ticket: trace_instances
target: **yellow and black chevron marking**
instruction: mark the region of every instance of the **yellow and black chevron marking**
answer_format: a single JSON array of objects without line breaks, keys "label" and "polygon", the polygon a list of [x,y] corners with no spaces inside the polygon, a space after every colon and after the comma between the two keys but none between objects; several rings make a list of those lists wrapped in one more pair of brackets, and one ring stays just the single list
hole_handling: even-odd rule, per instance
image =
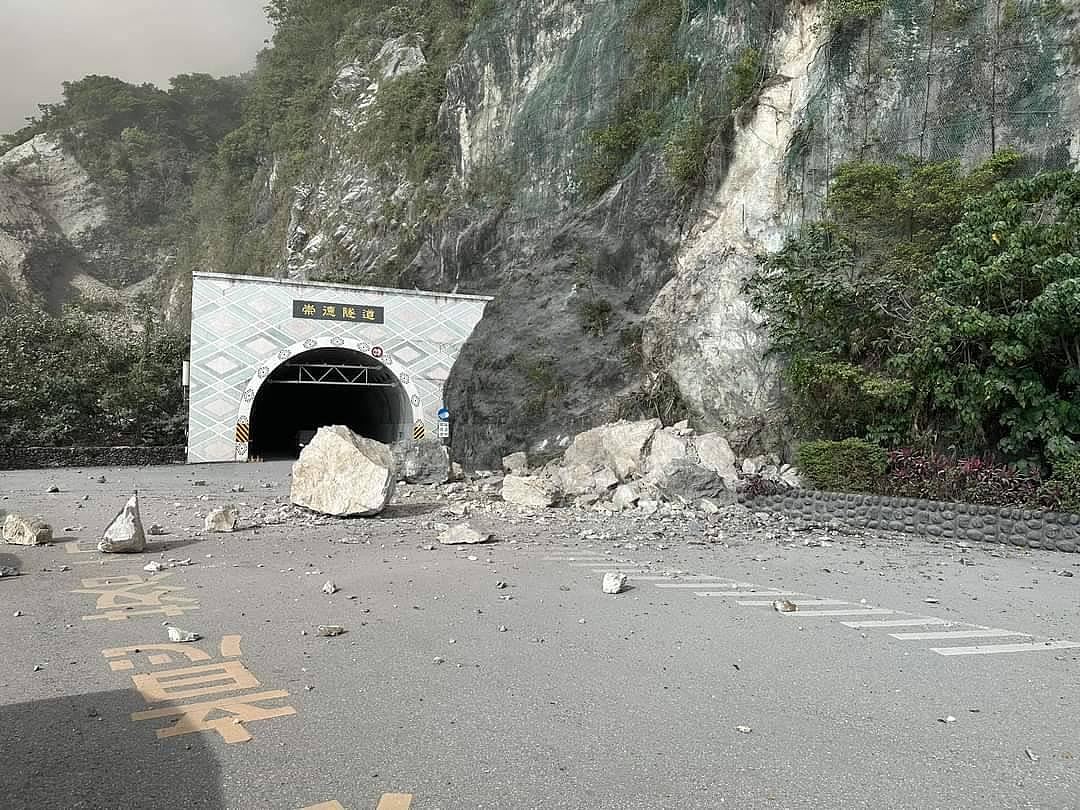
[{"label": "yellow and black chevron marking", "polygon": [[250,430],[250,425],[246,423],[238,423],[236,429],[236,442],[239,443],[244,444],[249,442]]},{"label": "yellow and black chevron marking", "polygon": [[415,441],[421,441],[426,435],[426,424],[422,421],[417,421],[414,426],[413,435]]}]

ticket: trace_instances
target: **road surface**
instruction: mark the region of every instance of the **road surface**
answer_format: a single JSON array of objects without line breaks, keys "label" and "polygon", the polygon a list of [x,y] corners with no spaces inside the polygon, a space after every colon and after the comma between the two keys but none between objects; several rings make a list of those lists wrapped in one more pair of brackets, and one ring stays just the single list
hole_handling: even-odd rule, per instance
[{"label": "road surface", "polygon": [[[3,808],[343,808],[347,810],[721,808],[1075,808],[1080,806],[1080,630],[1077,615],[1080,557],[805,526],[749,515],[610,516],[573,510],[518,511],[474,490],[447,496],[445,488],[406,487],[384,517],[350,521],[319,519],[288,507],[288,464],[0,473],[0,510],[43,514],[59,539],[49,548],[0,547],[0,565],[18,566],[22,576],[0,579],[0,804]],[[145,555],[102,555],[93,550],[100,533],[137,487],[144,524],[164,527]],[[497,540],[484,546],[441,547],[436,524],[458,522],[450,503]],[[205,512],[224,503],[240,504],[241,530],[227,535],[202,533]],[[600,592],[603,572],[628,571],[631,589],[614,597]],[[166,623],[202,636],[201,642],[169,646]],[[344,635],[322,638],[319,625],[341,625]],[[185,560],[155,574],[143,566]],[[781,599],[798,607],[790,614],[773,609]]]}]

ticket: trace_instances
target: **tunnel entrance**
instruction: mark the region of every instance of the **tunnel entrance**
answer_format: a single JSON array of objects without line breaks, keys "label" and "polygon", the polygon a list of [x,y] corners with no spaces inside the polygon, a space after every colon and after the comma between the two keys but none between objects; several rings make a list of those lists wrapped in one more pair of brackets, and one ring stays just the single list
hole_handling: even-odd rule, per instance
[{"label": "tunnel entrance", "polygon": [[319,427],[338,424],[345,425],[358,434],[388,444],[402,438],[402,431],[411,421],[409,399],[397,378],[387,367],[369,355],[343,348],[319,348],[296,355],[276,368],[262,384],[252,405],[250,424],[250,457],[264,459],[296,458]]}]

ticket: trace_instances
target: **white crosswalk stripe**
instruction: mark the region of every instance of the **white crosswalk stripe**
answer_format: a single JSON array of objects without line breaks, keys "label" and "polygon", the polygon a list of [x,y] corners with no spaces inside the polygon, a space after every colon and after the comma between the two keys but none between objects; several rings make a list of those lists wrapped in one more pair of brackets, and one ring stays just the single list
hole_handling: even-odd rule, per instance
[{"label": "white crosswalk stripe", "polygon": [[[695,592],[695,596],[716,597],[794,597],[806,596],[806,594],[796,592],[784,591],[765,591],[743,590],[732,590],[728,591],[705,591]],[[701,583],[695,587],[705,587]]]},{"label": "white crosswalk stripe", "polygon": [[[800,610],[805,606],[840,606],[853,604],[849,601],[830,599],[823,599],[819,600],[799,600],[796,604]],[[740,606],[772,606],[775,600],[740,600],[735,603]]]},{"label": "white crosswalk stripe", "polygon": [[1050,641],[1048,642],[1032,642],[1009,644],[997,644],[957,647],[931,648],[932,652],[945,656],[982,655],[1030,652],[1080,648],[1080,643],[1068,641]]},{"label": "white crosswalk stripe", "polygon": [[924,640],[941,640],[971,638],[987,638],[1017,636],[1031,637],[1029,634],[1000,629],[977,629],[975,630],[963,630],[932,632],[897,633],[889,634],[892,638],[911,641]]},{"label": "white crosswalk stripe", "polygon": [[722,577],[686,577],[678,573],[659,573],[649,577],[634,577],[634,579],[644,582],[696,582],[700,584],[706,584],[714,582],[718,585],[723,585],[731,581]]},{"label": "white crosswalk stripe", "polygon": [[821,618],[841,616],[876,615],[894,615],[896,611],[886,609],[872,608],[860,608],[858,609],[822,610],[799,611],[788,613],[782,613],[783,616],[801,618],[806,617]]},{"label": "white crosswalk stripe", "polygon": [[[710,583],[692,582],[674,582],[673,583],[663,584],[658,583],[653,586],[660,589],[699,589],[708,585]],[[725,583],[716,583],[725,587],[730,587],[735,588],[742,587],[753,588],[753,583],[730,582]],[[742,592],[746,594],[751,592]],[[737,593],[734,595],[741,595]]]},{"label": "white crosswalk stripe", "polygon": [[844,626],[856,629],[872,629],[894,627],[933,626],[950,626],[955,623],[938,618],[928,617],[915,617],[915,618],[842,622]]}]

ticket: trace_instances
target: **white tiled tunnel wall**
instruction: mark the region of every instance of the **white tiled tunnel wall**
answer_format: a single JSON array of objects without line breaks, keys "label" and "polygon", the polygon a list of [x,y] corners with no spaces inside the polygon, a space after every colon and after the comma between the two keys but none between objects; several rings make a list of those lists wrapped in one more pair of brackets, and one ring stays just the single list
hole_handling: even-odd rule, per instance
[{"label": "white tiled tunnel wall", "polygon": [[[429,433],[435,433],[446,380],[460,350],[482,317],[489,298],[326,284],[303,284],[267,278],[196,273],[193,281],[188,459],[191,463],[230,461],[246,458],[246,449],[237,443],[237,427],[262,377],[298,351],[319,347],[343,347],[368,353],[378,347],[384,355],[379,359],[396,374],[413,401],[413,422],[422,421]],[[360,307],[373,306],[385,309],[385,324],[312,320],[293,317],[293,301],[308,300]]]}]

